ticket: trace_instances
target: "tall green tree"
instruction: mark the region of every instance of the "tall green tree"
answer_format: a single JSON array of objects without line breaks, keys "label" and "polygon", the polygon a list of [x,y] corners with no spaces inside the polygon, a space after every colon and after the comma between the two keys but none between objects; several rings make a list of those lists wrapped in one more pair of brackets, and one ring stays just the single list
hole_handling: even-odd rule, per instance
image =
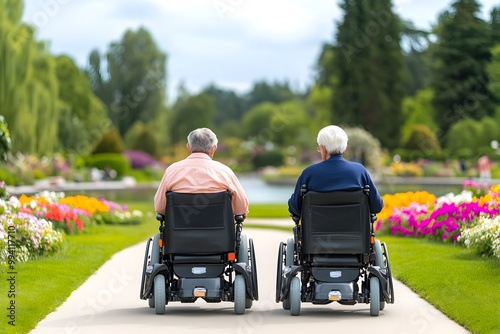
[{"label": "tall green tree", "polygon": [[172,109],[172,115],[169,126],[165,131],[169,131],[171,136],[171,142],[174,144],[180,144],[185,143],[188,135],[193,129],[204,127],[213,128],[216,112],[215,101],[214,97],[205,93],[202,93],[197,95],[187,95],[179,97]]},{"label": "tall green tree", "polygon": [[27,130],[23,128],[23,122],[32,122],[28,98],[28,86],[31,76],[34,49],[33,36],[33,28],[21,23],[21,19],[23,11],[23,2],[20,0],[0,0],[0,48],[0,114],[4,115],[6,120],[9,125],[13,148],[13,151],[21,150],[31,143],[22,143],[20,136]]},{"label": "tall green tree", "polygon": [[402,41],[405,67],[405,89],[407,95],[415,95],[419,90],[427,88],[429,86],[431,78],[431,58],[429,49],[430,41],[429,37],[430,31],[419,29],[410,21],[401,19],[402,29]]},{"label": "tall green tree", "polygon": [[493,7],[490,13],[490,19],[491,37],[491,41],[492,45],[500,44],[500,5]]},{"label": "tall green tree", "polygon": [[260,82],[255,82],[250,92],[247,94],[246,99],[247,101],[246,110],[249,110],[260,103],[267,102],[278,104],[280,103],[298,98],[298,94],[292,90],[292,89],[287,81],[282,83],[277,81],[273,83],[269,83],[266,81],[258,81]]},{"label": "tall green tree", "polygon": [[399,143],[399,130],[402,124],[401,103],[404,94],[403,81],[403,56],[400,44],[401,29],[401,21],[398,16],[394,14],[391,0],[372,1],[368,0],[343,0],[340,5],[345,15],[338,25],[332,66],[333,74],[336,78],[332,99],[332,121],[337,124],[359,125],[378,138],[384,147],[395,148]]},{"label": "tall green tree", "polygon": [[[30,112],[31,118],[28,122],[23,124],[24,132],[23,137],[30,143],[28,152],[42,154],[51,154],[55,152],[59,145],[58,132],[58,120],[61,107],[59,99],[59,83],[56,73],[56,60],[48,51],[45,43],[38,42],[37,49],[33,61],[33,77],[28,86],[29,92]],[[27,130],[28,123],[35,123],[34,131],[29,134]]]},{"label": "tall green tree", "polygon": [[476,0],[457,0],[451,5],[451,9],[441,14],[436,30],[437,41],[434,49],[435,67],[433,74],[434,105],[436,114],[436,121],[440,129],[438,137],[441,143],[445,143],[448,131],[454,123],[469,117],[478,120],[484,116],[492,114],[486,67],[490,59],[490,52],[491,42],[487,23],[478,16],[480,7]]},{"label": "tall green tree", "polygon": [[67,56],[63,55],[56,58],[56,71],[59,82],[59,98],[61,102],[62,108],[59,118],[59,130],[58,134],[62,149],[66,151],[71,151],[83,154],[89,153],[106,130],[110,127],[111,123],[107,115],[107,111],[106,107],[103,103],[93,92],[87,76],[75,63],[72,59]]},{"label": "tall green tree", "polygon": [[150,33],[146,29],[141,27],[137,31],[127,30],[120,41],[111,43],[105,56],[107,68],[103,70],[102,57],[97,50],[91,52],[87,71],[94,90],[106,105],[108,109],[108,115],[123,137],[129,128],[137,121],[147,122],[157,116],[165,102],[166,72],[166,55],[159,49]]},{"label": "tall green tree", "polygon": [[217,126],[219,126],[226,122],[231,121],[239,121],[245,110],[245,100],[233,91],[231,90],[226,90],[218,87],[214,84],[210,84],[210,85],[203,89],[202,92],[212,96],[215,98],[216,108],[216,113],[215,122]]}]

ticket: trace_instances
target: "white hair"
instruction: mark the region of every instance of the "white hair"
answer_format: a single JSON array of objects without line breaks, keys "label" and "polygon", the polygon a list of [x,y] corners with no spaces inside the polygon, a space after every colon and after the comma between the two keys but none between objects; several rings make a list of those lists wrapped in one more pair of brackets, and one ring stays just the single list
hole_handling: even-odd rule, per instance
[{"label": "white hair", "polygon": [[342,154],[346,151],[348,141],[348,137],[345,131],[341,128],[335,125],[329,125],[320,130],[317,137],[317,144],[325,146],[327,153],[331,155],[336,154]]},{"label": "white hair", "polygon": [[213,131],[207,128],[199,128],[190,132],[187,138],[190,147],[192,152],[198,152],[207,153],[207,154],[211,151],[213,147],[217,145],[218,141],[217,137]]}]

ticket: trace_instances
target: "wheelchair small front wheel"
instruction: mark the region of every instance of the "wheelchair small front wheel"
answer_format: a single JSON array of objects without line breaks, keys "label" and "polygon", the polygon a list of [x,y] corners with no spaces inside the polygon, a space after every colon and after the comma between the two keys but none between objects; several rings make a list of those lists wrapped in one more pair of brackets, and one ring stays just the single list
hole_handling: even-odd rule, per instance
[{"label": "wheelchair small front wheel", "polygon": [[373,276],[370,279],[370,315],[373,316],[377,316],[379,315],[380,307],[380,285],[379,280],[377,277]]},{"label": "wheelchair small front wheel", "polygon": [[300,279],[297,277],[293,277],[291,281],[289,294],[290,312],[291,316],[296,316],[300,315],[301,305]]},{"label": "wheelchair small front wheel", "polygon": [[164,314],[165,312],[166,300],[166,290],[165,277],[160,274],[154,277],[154,296],[155,308],[156,314]]},{"label": "wheelchair small front wheel", "polygon": [[234,312],[239,315],[244,314],[246,305],[246,286],[244,277],[241,275],[236,275],[233,288],[234,290]]},{"label": "wheelchair small front wheel", "polygon": [[[380,267],[380,269],[385,269],[386,267],[384,259],[384,256],[381,245],[381,243],[378,239],[376,240],[375,241],[374,247],[375,257],[375,265]],[[381,297],[380,304],[380,310],[383,310],[385,307],[385,301],[383,296],[381,293],[380,299]]]}]

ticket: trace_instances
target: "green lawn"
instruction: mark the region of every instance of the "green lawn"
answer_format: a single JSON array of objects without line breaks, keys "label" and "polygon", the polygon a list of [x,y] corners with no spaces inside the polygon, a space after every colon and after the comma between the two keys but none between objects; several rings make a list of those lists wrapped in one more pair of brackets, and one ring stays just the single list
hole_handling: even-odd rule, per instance
[{"label": "green lawn", "polygon": [[[394,277],[400,280],[447,315],[474,333],[500,333],[500,260],[483,258],[462,247],[419,239],[400,238],[388,236],[380,236],[381,240],[387,243]],[[149,213],[143,224],[128,226],[97,226],[87,233],[74,236],[67,236],[63,251],[55,256],[16,265],[16,327],[6,326],[7,321],[5,315],[1,328],[8,328],[7,333],[26,333],[48,314],[57,308],[68,296],[117,251],[145,240],[156,232],[158,224],[152,215],[150,203],[130,203],[130,209],[139,209]],[[252,205],[250,209],[250,218],[287,217],[286,205]],[[3,272],[0,284],[2,307],[7,303],[6,292],[8,288],[7,273]],[[396,291],[395,298],[397,308],[398,296]]]},{"label": "green lawn", "polygon": [[[500,333],[500,259],[488,258],[477,255],[471,250],[458,245],[445,244],[435,241],[420,239],[386,236],[381,236],[380,240],[387,243],[393,276],[401,281],[452,319],[474,333]],[[397,291],[395,291],[395,307],[397,304]]]}]

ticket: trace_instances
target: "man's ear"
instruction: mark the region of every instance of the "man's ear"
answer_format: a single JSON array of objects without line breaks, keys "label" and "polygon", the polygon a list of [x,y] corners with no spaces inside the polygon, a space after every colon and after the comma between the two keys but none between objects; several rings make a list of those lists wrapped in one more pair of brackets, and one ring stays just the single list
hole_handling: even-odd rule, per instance
[{"label": "man's ear", "polygon": [[191,149],[189,143],[188,144],[187,142],[186,147],[189,152],[190,153],[191,153]]}]

